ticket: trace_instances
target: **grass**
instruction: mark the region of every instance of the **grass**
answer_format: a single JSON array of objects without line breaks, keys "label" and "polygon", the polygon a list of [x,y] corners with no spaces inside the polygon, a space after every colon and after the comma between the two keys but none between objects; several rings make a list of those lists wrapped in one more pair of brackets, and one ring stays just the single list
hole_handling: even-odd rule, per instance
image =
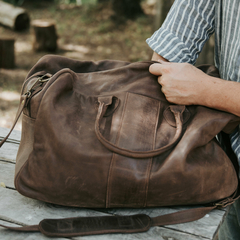
[{"label": "grass", "polygon": [[[28,9],[31,14],[31,19],[48,18],[55,20],[60,44],[73,44],[89,46],[92,50],[91,55],[97,60],[106,58],[130,61],[140,61],[149,59],[150,53],[151,51],[145,42],[146,38],[152,35],[153,16],[147,15],[139,18],[135,21],[128,20],[123,24],[119,25],[114,22],[111,17],[113,14],[110,4],[108,3],[93,5],[74,6],[70,5],[59,5],[53,3],[43,9],[34,7]],[[112,49],[111,54],[106,54],[94,56],[94,48],[96,48],[100,46]],[[117,49],[116,46],[120,46]]]}]

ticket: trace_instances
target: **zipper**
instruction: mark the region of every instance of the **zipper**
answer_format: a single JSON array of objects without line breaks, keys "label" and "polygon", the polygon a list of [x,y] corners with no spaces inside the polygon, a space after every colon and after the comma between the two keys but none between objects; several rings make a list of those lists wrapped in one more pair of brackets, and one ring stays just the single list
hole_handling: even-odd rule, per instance
[{"label": "zipper", "polygon": [[[47,74],[41,76],[36,79],[36,80],[29,90],[23,94],[24,88],[28,82],[37,76],[35,76],[29,79],[24,82],[23,87],[21,93],[23,96],[22,95],[22,100],[20,104],[16,115],[15,120],[7,136],[1,141],[0,142],[0,148],[6,141],[10,135],[14,128],[17,122],[23,111],[23,110],[28,104],[30,100],[34,95],[35,93],[33,92],[38,92],[42,90],[43,88],[43,84],[47,82],[51,79],[52,75],[52,74],[47,73]],[[38,90],[38,91],[35,90],[39,89]]]},{"label": "zipper", "polygon": [[29,77],[29,78],[24,81],[21,92],[21,95],[24,95],[24,93],[23,93],[26,86],[31,80],[37,77],[41,77],[46,74],[33,74],[33,75]]},{"label": "zipper", "polygon": [[31,87],[31,88],[27,90],[28,91],[23,94],[27,96],[27,98],[31,98],[29,97],[32,96],[33,92],[39,88],[40,87],[42,87],[42,85],[50,80],[52,76],[52,75],[48,73],[42,76],[38,77]]},{"label": "zipper", "polygon": [[48,73],[46,74],[41,76],[36,79],[32,85],[23,95],[27,96],[26,97],[24,105],[27,110],[29,118],[30,116],[31,118],[30,105],[30,101],[34,95],[41,91],[43,88],[43,84],[47,83],[51,78],[52,76],[53,75]]}]

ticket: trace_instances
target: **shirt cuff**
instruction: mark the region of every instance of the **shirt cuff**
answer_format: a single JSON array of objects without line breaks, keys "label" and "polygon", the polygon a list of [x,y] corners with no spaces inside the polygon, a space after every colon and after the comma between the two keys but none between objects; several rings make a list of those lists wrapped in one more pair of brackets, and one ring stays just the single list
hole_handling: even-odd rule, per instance
[{"label": "shirt cuff", "polygon": [[191,64],[195,64],[197,57],[197,56],[194,58],[188,47],[173,33],[166,29],[162,27],[154,33],[151,37],[146,40],[147,43],[153,51],[157,53],[166,59],[171,62],[187,62]]}]

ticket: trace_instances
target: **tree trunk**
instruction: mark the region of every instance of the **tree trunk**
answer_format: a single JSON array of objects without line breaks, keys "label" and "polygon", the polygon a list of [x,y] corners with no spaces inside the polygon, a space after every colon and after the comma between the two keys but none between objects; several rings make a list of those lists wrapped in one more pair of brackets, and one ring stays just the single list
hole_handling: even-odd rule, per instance
[{"label": "tree trunk", "polygon": [[0,39],[0,68],[2,68],[11,69],[15,67],[15,62],[14,45],[15,39],[12,38],[2,37]]},{"label": "tree trunk", "polygon": [[165,19],[174,1],[175,0],[157,0],[156,3],[156,12],[154,24],[154,30],[157,30],[161,26]]},{"label": "tree trunk", "polygon": [[58,39],[56,32],[55,25],[54,21],[50,20],[34,20],[32,23],[32,24],[34,31],[34,36],[33,49],[36,51],[48,51],[53,52],[57,50],[57,37]]},{"label": "tree trunk", "polygon": [[122,1],[116,0],[112,0],[112,7],[115,13],[115,18],[118,19],[126,18],[127,19],[134,19],[143,14],[144,14],[140,4],[141,0],[120,0]]},{"label": "tree trunk", "polygon": [[13,6],[13,5],[0,1],[0,23],[17,31],[25,30],[25,29],[29,28],[30,20],[28,13],[22,8]]}]

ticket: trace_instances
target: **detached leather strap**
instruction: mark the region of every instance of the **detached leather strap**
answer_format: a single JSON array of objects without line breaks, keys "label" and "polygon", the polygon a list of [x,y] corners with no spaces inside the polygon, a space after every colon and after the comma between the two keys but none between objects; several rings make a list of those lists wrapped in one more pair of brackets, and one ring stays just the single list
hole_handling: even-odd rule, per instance
[{"label": "detached leather strap", "polygon": [[185,210],[178,212],[174,213],[151,218],[147,215],[143,214],[134,215],[130,216],[112,216],[90,217],[64,218],[66,219],[44,219],[37,225],[18,227],[11,227],[5,226],[0,224],[0,226],[12,230],[26,232],[40,232],[47,236],[54,237],[69,237],[89,235],[103,234],[110,233],[129,233],[144,232],[148,230],[153,226],[159,226],[176,224],[188,222],[197,220],[203,217],[217,206],[212,206],[210,207],[196,208]]}]

